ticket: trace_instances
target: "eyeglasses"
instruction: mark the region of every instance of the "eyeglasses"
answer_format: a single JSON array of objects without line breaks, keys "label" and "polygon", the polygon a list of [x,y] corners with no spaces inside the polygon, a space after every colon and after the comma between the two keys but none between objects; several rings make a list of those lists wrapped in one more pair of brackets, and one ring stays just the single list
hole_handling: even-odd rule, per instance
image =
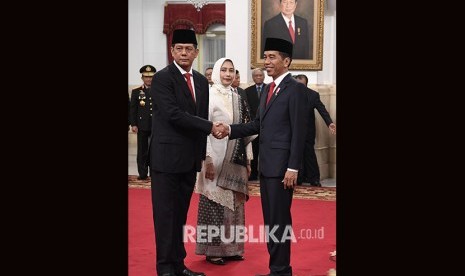
[{"label": "eyeglasses", "polygon": [[184,51],[184,50],[189,54],[195,51],[195,48],[191,46],[181,47],[183,46],[175,46],[174,49],[175,51],[180,53]]}]

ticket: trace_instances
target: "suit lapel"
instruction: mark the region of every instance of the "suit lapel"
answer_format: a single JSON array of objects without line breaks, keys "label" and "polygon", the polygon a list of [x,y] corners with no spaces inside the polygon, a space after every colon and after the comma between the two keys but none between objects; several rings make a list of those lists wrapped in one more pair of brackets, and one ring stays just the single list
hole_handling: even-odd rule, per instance
[{"label": "suit lapel", "polygon": [[[282,22],[282,25],[281,25],[283,29],[285,34],[286,34],[287,40],[292,42],[292,40],[291,36],[289,32],[289,25],[288,25],[289,23],[284,20],[281,15],[279,15],[281,18],[280,22]],[[294,24],[296,25],[295,21]]]},{"label": "suit lapel", "polygon": [[197,72],[193,71],[194,84],[195,88],[195,94],[196,102],[195,100],[196,110],[199,105],[200,100],[201,102],[202,97],[202,93],[200,83],[201,83],[199,75],[198,76]]},{"label": "suit lapel", "polygon": [[[177,84],[181,87],[181,90],[185,97],[187,97],[189,102],[190,106],[196,109],[195,103],[193,99],[185,78],[184,77],[176,66],[172,62],[171,66],[173,74]],[[194,77],[194,83],[196,91],[197,89],[197,85],[198,85]]]},{"label": "suit lapel", "polygon": [[276,99],[278,97],[284,93],[286,93],[286,87],[287,87],[291,76],[288,74],[281,82],[279,86],[275,89],[275,91],[272,96],[268,105],[266,105],[266,99],[268,95],[269,85],[267,85],[267,95],[266,95],[264,103],[265,103],[265,107],[263,117],[265,116],[272,105]]},{"label": "suit lapel", "polygon": [[269,89],[270,84],[268,84],[263,87],[262,93],[260,97],[259,110],[261,111],[260,114],[260,120],[263,120],[264,114],[265,116],[266,104],[266,100]]}]

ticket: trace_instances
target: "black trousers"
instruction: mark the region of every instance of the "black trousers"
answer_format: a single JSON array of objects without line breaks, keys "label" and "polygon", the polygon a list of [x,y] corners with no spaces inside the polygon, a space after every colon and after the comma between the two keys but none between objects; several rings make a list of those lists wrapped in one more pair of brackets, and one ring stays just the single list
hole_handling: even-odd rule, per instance
[{"label": "black trousers", "polygon": [[271,237],[267,243],[267,247],[270,257],[269,261],[270,275],[292,275],[292,268],[290,265],[291,243],[290,239],[286,239],[285,242],[281,242],[284,234],[289,235],[289,232],[285,233],[286,226],[292,226],[291,207],[293,193],[293,189],[284,189],[283,183],[281,182],[284,177],[274,178],[265,177],[261,174],[260,179],[260,188],[262,208],[265,226],[269,225],[270,233],[275,225],[279,228],[272,234],[277,238],[278,242],[274,241]]},{"label": "black trousers", "polygon": [[298,182],[304,182],[315,183],[316,181],[320,182],[320,173],[316,155],[314,147],[315,143],[315,137],[307,137],[305,142],[304,153],[304,159],[303,157],[302,167],[299,171]]},{"label": "black trousers", "polygon": [[183,241],[183,227],[186,223],[189,206],[195,183],[196,176],[196,172],[182,173],[166,173],[158,172],[152,169],[151,172],[151,186],[153,215],[156,243],[156,267],[158,275],[165,273],[178,273],[185,269],[184,260],[186,256],[186,252]]},{"label": "black trousers", "polygon": [[148,175],[149,161],[149,143],[150,139],[151,131],[141,130],[139,129],[137,133],[137,161],[138,173],[140,177],[145,177]]},{"label": "black trousers", "polygon": [[251,159],[251,173],[250,177],[251,179],[255,179],[259,176],[258,167],[259,146],[259,136],[258,136],[252,141],[253,159],[252,161]]}]

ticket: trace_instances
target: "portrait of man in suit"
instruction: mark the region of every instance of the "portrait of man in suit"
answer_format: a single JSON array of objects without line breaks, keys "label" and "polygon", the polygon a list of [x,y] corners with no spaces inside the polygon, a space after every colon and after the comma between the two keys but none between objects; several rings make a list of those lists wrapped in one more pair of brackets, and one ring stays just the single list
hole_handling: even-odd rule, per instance
[{"label": "portrait of man in suit", "polygon": [[323,36],[326,0],[251,0],[251,67],[264,67],[264,59],[263,55],[265,42],[268,37],[278,38],[289,41],[293,46],[294,53],[293,60],[290,70],[307,70],[318,71],[323,69]]},{"label": "portrait of man in suit", "polygon": [[[275,1],[279,1],[279,11],[276,15],[276,5],[262,5],[262,13],[263,29],[261,41],[262,53],[266,38],[271,37],[280,38],[288,41],[293,44],[294,54],[293,59],[313,59],[313,9],[314,11],[313,1],[303,0],[272,0]],[[299,11],[305,10],[305,12],[300,15],[295,14],[297,8]],[[298,9],[301,6],[302,8]]]}]

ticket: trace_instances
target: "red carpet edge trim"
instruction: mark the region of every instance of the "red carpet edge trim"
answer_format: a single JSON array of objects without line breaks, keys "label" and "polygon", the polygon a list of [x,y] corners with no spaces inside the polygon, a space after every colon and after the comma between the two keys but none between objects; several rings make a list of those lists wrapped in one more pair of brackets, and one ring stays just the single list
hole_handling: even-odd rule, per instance
[{"label": "red carpet edge trim", "polygon": [[[336,201],[336,187],[323,187],[301,186],[297,186],[294,191],[293,199],[294,198],[313,200]],[[150,176],[145,180],[138,180],[136,175],[128,175],[128,188],[139,188],[150,189]],[[249,196],[260,196],[259,187],[259,181],[253,181],[249,183]]]}]

